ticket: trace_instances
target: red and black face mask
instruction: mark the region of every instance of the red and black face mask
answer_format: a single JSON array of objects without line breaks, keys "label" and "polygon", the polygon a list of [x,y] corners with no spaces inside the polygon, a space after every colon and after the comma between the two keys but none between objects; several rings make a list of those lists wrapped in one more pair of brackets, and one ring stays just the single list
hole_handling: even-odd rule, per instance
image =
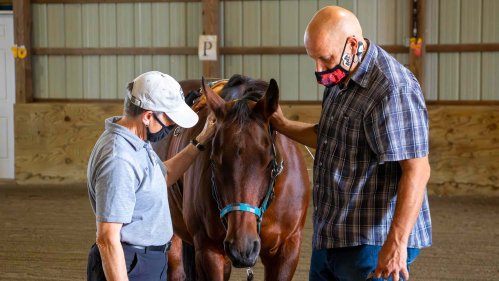
[{"label": "red and black face mask", "polygon": [[[350,55],[344,53],[346,46],[346,41],[340,58],[340,63],[331,69],[325,71],[319,72],[314,72],[317,79],[318,83],[323,85],[326,87],[331,87],[339,84],[350,74],[351,66],[352,68],[352,63],[350,59]],[[344,69],[341,65],[342,59],[346,66],[350,66],[349,70]]]}]

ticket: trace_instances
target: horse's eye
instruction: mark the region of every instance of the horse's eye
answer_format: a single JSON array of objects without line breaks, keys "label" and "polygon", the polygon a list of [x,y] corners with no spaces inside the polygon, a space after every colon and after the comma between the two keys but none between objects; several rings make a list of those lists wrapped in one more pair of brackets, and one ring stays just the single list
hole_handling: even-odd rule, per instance
[{"label": "horse's eye", "polygon": [[267,169],[272,168],[272,166],[274,159],[272,159],[267,166]]}]

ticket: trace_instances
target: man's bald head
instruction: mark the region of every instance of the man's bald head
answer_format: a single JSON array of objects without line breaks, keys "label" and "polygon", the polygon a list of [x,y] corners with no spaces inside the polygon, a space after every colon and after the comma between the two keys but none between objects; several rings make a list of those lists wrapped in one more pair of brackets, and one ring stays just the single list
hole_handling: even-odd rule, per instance
[{"label": "man's bald head", "polygon": [[[305,46],[310,57],[317,61],[319,59],[332,59],[338,65],[339,59],[347,38],[352,37],[357,42],[364,42],[362,33],[362,29],[358,20],[353,13],[343,8],[336,6],[329,6],[318,11],[308,25],[304,36]],[[355,52],[358,45],[354,43],[355,47]],[[347,47],[351,45],[351,42],[348,42]],[[345,53],[351,53],[346,50]]]},{"label": "man's bald head", "polygon": [[[339,41],[343,41],[349,36],[355,35],[358,38],[362,38],[362,30],[359,22],[353,13],[343,8],[336,6],[328,6],[317,12],[307,27],[305,34],[305,42],[310,41],[314,41],[319,38],[329,37],[331,39]],[[341,43],[342,46],[344,42]]]}]

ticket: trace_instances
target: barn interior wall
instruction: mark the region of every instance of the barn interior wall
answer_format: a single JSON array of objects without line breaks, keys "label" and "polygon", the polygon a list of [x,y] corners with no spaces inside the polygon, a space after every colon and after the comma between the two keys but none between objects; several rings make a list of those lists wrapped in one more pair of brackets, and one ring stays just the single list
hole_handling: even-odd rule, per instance
[{"label": "barn interior wall", "polygon": [[[499,100],[499,52],[468,52],[464,53],[427,53],[426,62],[426,87],[425,92],[427,100],[440,100],[447,101],[452,100],[495,101]],[[499,2],[495,0],[432,0],[426,2],[427,8],[426,12],[427,24],[427,44],[466,44],[499,43]]]},{"label": "barn interior wall", "polygon": [[[201,2],[166,2],[162,3],[126,3],[32,4],[33,47],[196,47],[198,38],[202,31]],[[96,141],[104,129],[103,120],[107,117],[121,114],[121,104],[105,103],[68,104],[60,103],[17,104],[15,108],[16,166],[16,178],[19,183],[65,183],[85,181],[87,160]],[[328,5],[338,5],[348,9],[357,15],[363,27],[364,36],[379,45],[404,45],[409,36],[409,0],[304,0],[268,1],[220,1],[220,44],[225,47],[280,46],[303,46],[303,37],[306,26],[316,11]],[[432,171],[429,187],[430,192],[452,194],[486,194],[497,193],[499,189],[499,155],[498,106],[451,106],[443,107],[429,106],[430,124],[430,159]],[[198,78],[202,75],[202,64],[195,55],[145,55],[57,56],[33,55],[33,92],[36,99],[121,99],[125,96],[124,86],[141,73],[151,70],[158,70],[170,74],[178,80]],[[426,84],[425,93],[427,100],[455,101],[460,100],[488,101],[499,100],[499,52],[478,52],[474,53],[428,53],[426,64]],[[499,43],[499,0],[432,0],[427,2],[427,44]],[[276,78],[280,86],[282,101],[321,101],[323,88],[314,78],[315,64],[306,54],[297,55],[226,55],[220,57],[221,74],[225,79],[236,73],[264,79]],[[286,106],[284,112],[292,119],[315,122],[320,114],[320,106]],[[409,54],[392,54],[395,58],[405,65],[409,63]],[[312,159],[302,146],[308,168],[312,169]]]},{"label": "barn interior wall", "polygon": [[[409,37],[409,1],[401,0],[350,0],[346,1],[326,0],[290,0],[288,1],[238,1],[222,2],[223,8],[224,23],[221,33],[225,35],[221,45],[227,47],[247,47],[256,46],[260,47],[277,46],[304,46],[304,32],[309,22],[317,11],[328,5],[337,5],[350,10],[358,16],[362,26],[364,36],[374,43],[382,45],[404,45],[404,40]],[[314,75],[315,67],[314,61],[305,54],[295,55],[223,55],[224,76],[229,77],[234,73],[242,73],[249,76],[267,79],[273,78],[278,81],[282,89],[282,100],[298,101],[296,100],[313,101],[321,100],[324,87],[318,84]],[[404,65],[409,65],[409,54],[391,54]]]},{"label": "barn interior wall", "polygon": [[[122,105],[111,103],[68,104],[62,103],[15,104],[16,172],[16,179],[19,184],[42,183],[70,183],[86,181],[87,163],[95,143],[104,130],[104,119],[122,114]],[[450,194],[480,194],[499,195],[499,127],[499,107],[495,106],[474,107],[468,106],[429,106],[430,134],[430,161],[432,172],[428,187],[429,193]],[[282,110],[288,118],[307,122],[318,122],[321,106],[284,105]],[[313,169],[313,159],[300,144],[308,169]]]},{"label": "barn interior wall", "polygon": [[[32,4],[33,34],[33,47],[64,47],[68,48],[89,47],[198,47],[198,37],[202,32],[201,2],[172,2],[170,3],[94,3],[72,4]],[[33,93],[35,98],[68,99],[119,99],[124,98],[126,84],[142,73],[155,70],[170,74],[177,80],[200,78],[202,74],[202,62],[194,55],[73,55],[69,56],[55,55],[35,55],[33,59]]]},{"label": "barn interior wall", "polygon": [[[33,28],[33,47],[197,47],[198,36],[202,33],[201,2],[171,2],[167,3],[118,3],[32,4]],[[328,5],[339,5],[357,14],[363,28],[364,36],[379,45],[404,45],[410,36],[409,20],[410,2],[406,0],[289,0],[285,1],[220,1],[220,45],[229,47],[303,46],[303,35],[309,21],[318,10]],[[122,99],[124,85],[139,74],[151,70],[159,70],[172,75],[177,80],[199,78],[202,74],[202,64],[195,55],[134,55],[78,56],[54,56],[41,55],[33,57],[34,98]],[[426,95],[428,100],[464,100],[483,101],[499,100],[499,52],[473,52],[469,53],[427,53],[426,66]],[[450,44],[499,43],[499,2],[495,0],[432,0],[427,2],[427,44]],[[306,55],[254,55],[222,55],[220,59],[222,77],[227,78],[236,73],[241,73],[255,78],[276,79],[283,89],[282,100],[322,100],[323,86],[316,84],[314,62]],[[405,66],[409,63],[409,54],[391,54]]]}]

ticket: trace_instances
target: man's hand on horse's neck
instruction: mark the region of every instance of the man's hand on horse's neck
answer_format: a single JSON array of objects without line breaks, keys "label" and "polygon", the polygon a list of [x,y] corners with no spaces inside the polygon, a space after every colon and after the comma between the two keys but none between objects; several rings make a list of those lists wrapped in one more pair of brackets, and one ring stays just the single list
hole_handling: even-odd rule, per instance
[{"label": "man's hand on horse's neck", "polygon": [[275,129],[280,133],[293,140],[299,143],[307,146],[312,148],[316,148],[317,144],[317,135],[314,129],[314,124],[311,124],[297,121],[293,121],[286,118],[283,114],[280,105],[275,113],[271,116],[269,120],[274,129]]}]

